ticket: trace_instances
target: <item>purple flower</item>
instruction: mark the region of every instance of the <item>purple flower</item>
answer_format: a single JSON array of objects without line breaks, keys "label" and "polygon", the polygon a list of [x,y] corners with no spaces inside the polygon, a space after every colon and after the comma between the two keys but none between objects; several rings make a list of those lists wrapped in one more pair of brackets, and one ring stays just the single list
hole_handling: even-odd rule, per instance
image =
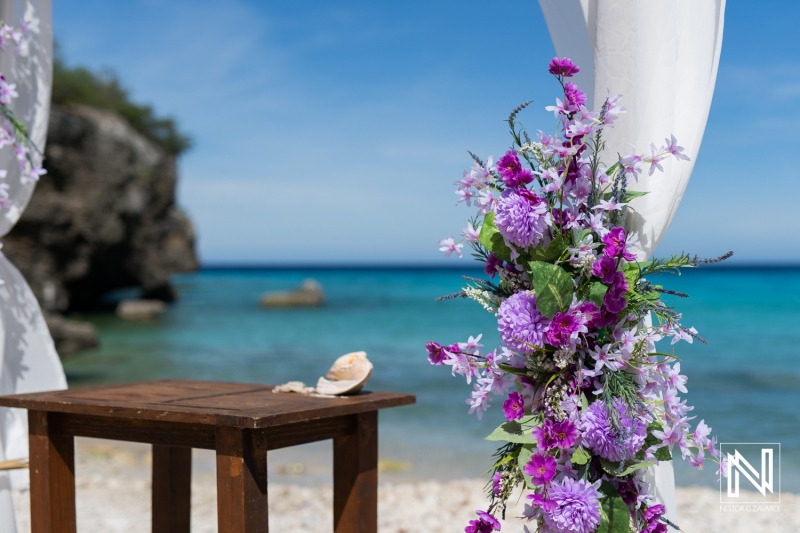
[{"label": "purple flower", "polygon": [[564,90],[566,100],[577,110],[586,103],[586,94],[579,89],[575,84],[571,82],[567,82],[565,85]]},{"label": "purple flower", "polygon": [[636,256],[626,251],[626,236],[623,228],[619,227],[614,227],[601,239],[605,245],[604,254],[616,258],[622,258],[628,261],[636,261]]},{"label": "purple flower", "polygon": [[570,344],[572,335],[578,332],[583,325],[579,319],[574,314],[557,312],[553,317],[547,330],[546,339],[549,344],[558,347],[564,346]]},{"label": "purple flower", "polygon": [[633,457],[644,445],[647,429],[638,412],[629,412],[628,407],[621,398],[615,398],[613,403],[620,431],[614,427],[608,408],[603,400],[598,400],[592,403],[583,415],[578,427],[582,431],[583,444],[599,456],[608,460],[617,462]]},{"label": "purple flower", "polygon": [[594,485],[584,480],[574,480],[570,478],[564,478],[561,482],[552,484],[548,495],[557,505],[549,511],[545,508],[544,517],[545,524],[557,532],[584,533],[591,533],[597,528],[601,520],[601,513],[599,501],[599,493]]},{"label": "purple flower", "polygon": [[531,506],[536,507],[541,507],[546,512],[550,512],[554,510],[558,505],[555,501],[546,499],[543,494],[537,493],[533,493],[535,494],[530,494],[526,497],[531,500]]},{"label": "purple flower", "polygon": [[556,448],[568,448],[574,445],[578,432],[574,424],[569,419],[554,423],[550,418],[545,418],[542,425],[536,427],[532,430],[532,434],[537,443],[537,447],[541,450],[547,451]]},{"label": "purple flower", "polygon": [[511,350],[524,355],[533,353],[535,347],[544,347],[544,333],[548,325],[548,319],[536,309],[536,296],[531,292],[520,292],[511,296],[502,303],[498,310],[498,328],[502,340]]},{"label": "purple flower", "polygon": [[428,353],[428,359],[431,364],[438,366],[443,364],[445,357],[443,350],[440,344],[432,341],[426,343],[426,349]]},{"label": "purple flower", "polygon": [[558,448],[564,449],[569,448],[574,445],[578,435],[578,431],[573,422],[568,419],[566,419],[552,425],[551,430],[551,435]]},{"label": "purple flower", "polygon": [[570,59],[565,57],[560,59],[558,57],[554,57],[549,64],[549,72],[554,75],[565,77],[571,77],[579,72],[580,68],[573,63]]},{"label": "purple flower", "polygon": [[503,265],[503,261],[498,258],[494,253],[490,252],[487,258],[486,263],[484,267],[484,272],[488,275],[493,278],[497,272]]},{"label": "purple flower", "polygon": [[509,150],[497,163],[497,169],[507,187],[517,187],[521,184],[528,184],[533,180],[533,176],[530,170],[523,168],[519,160],[517,152],[513,150]]},{"label": "purple flower", "polygon": [[503,411],[508,421],[519,420],[524,416],[524,397],[518,392],[512,391],[503,404]]},{"label": "purple flower", "polygon": [[538,486],[544,485],[550,482],[556,474],[557,461],[551,456],[540,453],[535,453],[530,460],[523,468],[523,472],[527,475],[532,477],[531,481],[533,485]]},{"label": "purple flower", "polygon": [[610,286],[603,299],[603,306],[609,313],[618,314],[626,307],[627,303],[626,295],[628,288],[627,278],[626,280],[624,273],[620,271],[616,271]]},{"label": "purple flower", "polygon": [[493,531],[500,531],[501,526],[498,520],[490,514],[480,510],[476,511],[479,517],[479,518],[470,521],[468,526],[465,529],[465,533],[490,533]]},{"label": "purple flower", "polygon": [[503,474],[500,472],[496,472],[492,479],[492,488],[493,494],[500,496],[502,492],[502,488]]},{"label": "purple flower", "polygon": [[542,241],[548,228],[552,224],[548,215],[548,203],[527,189],[520,189],[506,189],[498,200],[495,209],[495,224],[506,242],[525,248],[537,244]]},{"label": "purple flower", "polygon": [[665,512],[665,506],[662,504],[656,504],[658,505],[653,505],[647,508],[643,515],[643,519],[648,522],[656,520],[662,516]]},{"label": "purple flower", "polygon": [[617,269],[616,260],[611,256],[604,254],[601,258],[595,261],[592,266],[592,274],[600,278],[602,282],[607,284],[612,282]]}]

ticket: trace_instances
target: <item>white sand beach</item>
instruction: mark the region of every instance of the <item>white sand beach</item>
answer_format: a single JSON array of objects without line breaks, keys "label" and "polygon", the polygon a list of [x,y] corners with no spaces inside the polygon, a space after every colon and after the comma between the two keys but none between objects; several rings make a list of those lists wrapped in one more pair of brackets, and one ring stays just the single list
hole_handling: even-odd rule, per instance
[{"label": "white sand beach", "polygon": [[[130,533],[150,531],[150,458],[147,446],[79,438],[76,455],[76,481],[78,532]],[[459,532],[485,503],[482,491],[485,481],[478,479],[446,481],[409,481],[402,475],[403,465],[387,461],[383,465],[379,495],[379,532],[390,533],[426,531]],[[319,456],[316,463],[299,461],[295,451],[270,452],[270,530],[279,532],[300,531],[311,533],[332,531],[332,522],[330,472],[325,472]],[[724,512],[720,510],[719,493],[704,486],[678,489],[682,532],[688,533],[750,533],[755,532],[800,533],[800,495],[783,493],[779,512]],[[216,488],[213,466],[213,453],[196,450],[192,487],[192,532],[209,533],[217,531]],[[16,491],[14,495],[19,533],[28,533],[30,529],[28,491]],[[521,502],[510,509],[501,531],[523,531],[524,522],[517,518],[525,504]],[[315,455],[319,455],[320,445],[316,445]]]}]

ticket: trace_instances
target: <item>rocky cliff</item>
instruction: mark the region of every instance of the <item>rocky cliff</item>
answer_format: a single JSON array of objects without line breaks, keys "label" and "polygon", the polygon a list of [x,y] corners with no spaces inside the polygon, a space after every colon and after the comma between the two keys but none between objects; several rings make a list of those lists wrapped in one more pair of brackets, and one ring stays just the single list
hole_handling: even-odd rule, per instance
[{"label": "rocky cliff", "polygon": [[11,233],[3,239],[3,251],[24,274],[46,312],[58,312],[89,309],[96,306],[104,292],[123,287],[141,287],[144,297],[169,301],[176,297],[170,283],[170,274],[197,270],[198,262],[194,248],[195,234],[189,218],[175,203],[177,164],[174,156],[168,155],[130,127],[126,121],[114,113],[83,106],[55,107],[51,111],[44,165],[48,172],[40,181],[28,207]]}]

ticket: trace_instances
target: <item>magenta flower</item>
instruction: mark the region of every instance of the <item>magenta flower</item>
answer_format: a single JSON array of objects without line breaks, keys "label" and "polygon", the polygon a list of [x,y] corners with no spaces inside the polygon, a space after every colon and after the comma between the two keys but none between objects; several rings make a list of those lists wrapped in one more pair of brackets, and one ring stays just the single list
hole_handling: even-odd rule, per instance
[{"label": "magenta flower", "polygon": [[571,82],[567,82],[565,85],[564,90],[566,100],[577,110],[586,103],[586,94],[578,88],[575,84]]},{"label": "magenta flower", "polygon": [[571,59],[565,57],[560,59],[558,57],[554,57],[549,64],[549,72],[556,76],[571,77],[580,72],[580,68],[571,61]]},{"label": "magenta flower", "polygon": [[558,505],[555,501],[546,499],[543,494],[537,493],[533,493],[535,494],[530,494],[526,497],[531,500],[531,507],[541,507],[546,512],[550,512],[554,510]]},{"label": "magenta flower", "polygon": [[552,438],[558,448],[565,449],[573,446],[578,436],[578,431],[573,422],[568,419],[566,419],[552,425],[551,430],[550,428]]},{"label": "magenta flower", "polygon": [[552,480],[556,473],[557,463],[555,459],[551,456],[540,453],[535,453],[530,460],[523,468],[523,472],[527,475],[531,476],[531,481],[534,486],[541,486],[547,484]]},{"label": "magenta flower", "polygon": [[438,366],[442,365],[444,361],[445,357],[443,350],[440,344],[431,341],[426,343],[426,349],[428,353],[428,359],[431,364]]},{"label": "magenta flower", "polygon": [[628,288],[627,280],[623,272],[616,271],[610,286],[603,299],[603,306],[605,310],[612,314],[618,314],[627,306],[627,300],[626,295]]},{"label": "magenta flower", "polygon": [[636,256],[626,251],[626,237],[624,229],[621,227],[614,227],[601,239],[605,245],[604,254],[616,258],[622,258],[628,261],[636,261]]},{"label": "magenta flower", "polygon": [[516,187],[530,183],[533,179],[533,175],[529,169],[523,168],[519,160],[517,152],[513,150],[509,150],[497,163],[497,169],[507,187]]},{"label": "magenta flower", "polygon": [[510,392],[508,397],[503,404],[503,411],[508,421],[517,420],[521,419],[524,415],[524,397],[517,391]]},{"label": "magenta flower", "polygon": [[503,474],[497,471],[492,478],[492,490],[494,494],[499,496],[502,492],[502,488]]},{"label": "magenta flower", "polygon": [[601,258],[595,261],[592,266],[592,274],[600,278],[602,282],[608,284],[612,282],[617,269],[616,261],[612,256],[604,254]]},{"label": "magenta flower", "polygon": [[558,347],[569,345],[571,340],[572,335],[577,333],[583,325],[581,321],[572,313],[565,313],[557,312],[552,318],[546,334],[546,339],[549,344]]},{"label": "magenta flower", "polygon": [[494,253],[490,252],[488,255],[486,263],[484,267],[484,272],[488,275],[493,278],[496,274],[499,269],[503,267],[503,261],[498,258]]},{"label": "magenta flower", "polygon": [[479,518],[470,521],[468,526],[464,529],[465,533],[490,533],[494,531],[499,531],[501,528],[499,521],[492,515],[483,511],[479,510],[475,512],[478,514]]}]

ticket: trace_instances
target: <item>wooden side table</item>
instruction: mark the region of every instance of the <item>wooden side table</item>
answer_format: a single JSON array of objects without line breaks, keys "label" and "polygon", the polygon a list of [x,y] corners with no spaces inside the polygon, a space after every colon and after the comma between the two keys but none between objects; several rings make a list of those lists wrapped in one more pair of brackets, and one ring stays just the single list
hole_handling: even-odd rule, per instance
[{"label": "wooden side table", "polygon": [[191,448],[216,449],[219,533],[259,533],[268,531],[267,481],[267,450],[333,438],[334,532],[376,533],[377,527],[377,410],[415,403],[414,395],[385,392],[366,392],[343,398],[319,398],[290,393],[272,393],[273,386],[218,382],[164,380],[0,397],[0,406],[24,408],[29,410],[31,521],[32,533],[75,533],[74,437],[81,436],[149,443],[153,445],[152,524],[153,533],[186,533],[190,531]]}]

